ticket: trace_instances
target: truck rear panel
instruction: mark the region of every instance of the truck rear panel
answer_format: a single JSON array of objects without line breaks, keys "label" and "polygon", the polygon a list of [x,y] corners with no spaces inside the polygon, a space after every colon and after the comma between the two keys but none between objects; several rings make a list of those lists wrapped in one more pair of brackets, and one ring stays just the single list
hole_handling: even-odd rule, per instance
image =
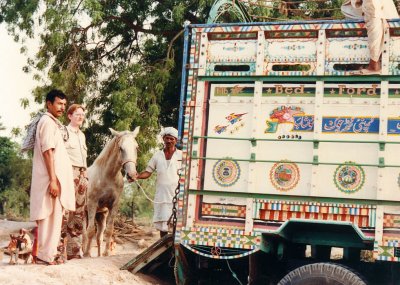
[{"label": "truck rear panel", "polygon": [[[326,224],[336,231],[322,240],[322,244],[337,244],[372,249],[376,260],[400,261],[400,78],[400,22],[394,20],[385,34],[384,52],[382,58],[382,76],[357,76],[348,70],[368,63],[369,56],[366,32],[362,22],[324,22],[205,25],[188,26],[186,31],[187,55],[182,120],[184,164],[178,204],[178,221],[175,241],[197,254],[212,258],[227,259],[242,257],[264,248],[263,236],[274,236],[292,239],[299,243],[312,244],[317,241],[305,233],[296,237],[292,230],[300,231],[304,223],[314,223],[316,232]],[[347,239],[340,232],[342,228],[352,228],[353,236]]]}]

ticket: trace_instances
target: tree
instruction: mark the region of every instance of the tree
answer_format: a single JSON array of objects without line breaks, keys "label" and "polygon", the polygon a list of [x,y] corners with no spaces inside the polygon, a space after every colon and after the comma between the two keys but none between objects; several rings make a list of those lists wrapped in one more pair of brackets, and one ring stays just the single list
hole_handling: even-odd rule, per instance
[{"label": "tree", "polygon": [[11,140],[5,137],[0,137],[0,160],[1,164],[0,169],[0,191],[3,190],[10,185],[11,185],[11,176],[8,175],[9,171],[8,166],[16,159],[15,145]]},{"label": "tree", "polygon": [[19,216],[27,216],[28,212],[30,180],[31,178],[31,159],[25,157],[20,154],[20,150],[18,144],[17,144],[6,137],[0,137],[0,214],[5,214],[16,217]]},{"label": "tree", "polygon": [[[91,161],[96,156],[104,145],[109,126],[120,130],[131,129],[140,124],[142,135],[138,139],[143,154],[155,146],[155,134],[159,131],[160,125],[177,125],[183,40],[181,36],[184,23],[187,19],[192,23],[204,23],[213,0],[109,0],[68,0],[64,1],[42,0],[23,1],[19,0],[0,0],[0,22],[6,22],[15,39],[23,42],[21,32],[30,37],[39,36],[41,41],[39,50],[35,57],[29,59],[24,71],[33,72],[40,85],[33,91],[34,101],[42,103],[46,92],[53,87],[59,88],[67,94],[69,102],[87,104],[89,125],[86,131]],[[33,29],[38,26],[37,32]],[[143,158],[140,163],[143,167]]]}]

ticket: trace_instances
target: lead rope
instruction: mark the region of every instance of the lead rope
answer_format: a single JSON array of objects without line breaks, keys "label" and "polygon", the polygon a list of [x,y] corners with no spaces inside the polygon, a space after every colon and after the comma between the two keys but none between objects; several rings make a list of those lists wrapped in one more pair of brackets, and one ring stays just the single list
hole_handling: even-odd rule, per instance
[{"label": "lead rope", "polygon": [[159,204],[163,204],[166,202],[156,202],[148,196],[143,188],[138,182],[136,179],[135,181],[139,189],[141,189],[141,190],[146,198],[148,200],[152,202],[152,203]]}]

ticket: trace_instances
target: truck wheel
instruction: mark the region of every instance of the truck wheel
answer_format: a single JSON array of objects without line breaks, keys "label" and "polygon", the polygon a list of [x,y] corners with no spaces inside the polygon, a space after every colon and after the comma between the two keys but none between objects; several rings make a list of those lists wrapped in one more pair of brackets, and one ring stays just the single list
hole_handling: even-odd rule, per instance
[{"label": "truck wheel", "polygon": [[280,281],[277,285],[346,285],[350,284],[355,285],[364,285],[368,284],[357,274],[350,269],[344,266],[338,264],[330,263],[315,263],[300,267],[290,272],[282,279]]}]

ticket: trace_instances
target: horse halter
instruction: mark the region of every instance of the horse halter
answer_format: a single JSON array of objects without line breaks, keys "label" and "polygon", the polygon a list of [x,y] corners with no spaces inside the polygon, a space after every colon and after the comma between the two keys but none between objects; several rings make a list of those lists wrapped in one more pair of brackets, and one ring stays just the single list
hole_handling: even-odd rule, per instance
[{"label": "horse halter", "polygon": [[136,162],[130,159],[126,159],[128,160],[123,161],[121,165],[122,169],[123,168],[125,164],[130,162],[134,164],[136,168]]},{"label": "horse halter", "polygon": [[[135,161],[131,159],[125,159],[127,160],[123,160],[121,164],[121,167],[124,168],[125,164],[129,163],[130,162],[134,164],[136,169],[136,161]],[[119,137],[116,140],[116,142],[119,146],[121,138],[122,137]]]}]

